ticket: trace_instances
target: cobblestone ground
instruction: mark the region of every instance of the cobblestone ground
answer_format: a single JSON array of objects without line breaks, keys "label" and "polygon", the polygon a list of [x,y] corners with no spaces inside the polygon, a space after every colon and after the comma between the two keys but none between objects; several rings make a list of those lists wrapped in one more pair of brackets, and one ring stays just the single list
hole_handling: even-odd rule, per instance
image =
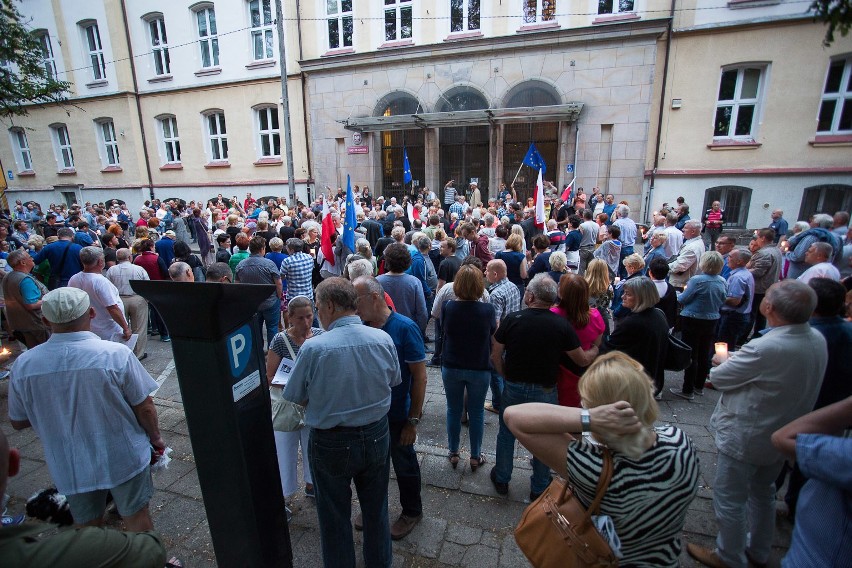
[{"label": "cobblestone ground", "polygon": [[[522,567],[528,564],[514,542],[513,530],[529,500],[529,454],[520,446],[515,452],[515,471],[508,496],[497,496],[487,475],[494,460],[498,422],[497,414],[486,413],[484,451],[488,465],[472,473],[465,458],[454,471],[446,460],[445,401],[439,369],[429,368],[426,403],[416,445],[422,469],[424,518],[408,537],[393,544],[394,567]],[[171,352],[171,345],[152,338],[149,344],[149,357],[142,363],[161,386],[155,395],[163,437],[174,451],[169,469],[155,476],[156,491],[151,503],[154,521],[170,552],[191,567],[217,566],[213,549]],[[701,475],[699,493],[690,507],[683,536],[688,541],[712,547],[717,529],[711,504],[717,455],[708,423],[719,394],[705,389],[705,395],[690,403],[667,395],[661,405],[660,424],[676,424],[690,436],[700,455]],[[22,455],[21,473],[9,481],[10,513],[23,512],[25,500],[31,493],[52,485],[40,441],[31,429],[15,433],[9,425],[7,407],[8,379],[0,383],[0,426]],[[295,567],[313,568],[322,564],[316,513],[313,501],[299,494],[290,505],[294,513],[290,528]],[[784,519],[778,522],[770,566],[778,566],[789,544],[792,526]],[[392,478],[389,489],[390,514],[392,521],[400,512],[396,483]],[[667,386],[680,386],[680,373],[667,375]],[[682,566],[699,566],[684,551],[681,557]],[[462,429],[461,456],[467,456],[466,429]],[[112,525],[121,527],[120,519],[110,518]],[[358,503],[353,501],[353,516],[358,513]],[[360,533],[355,533],[356,545],[360,548]]]}]

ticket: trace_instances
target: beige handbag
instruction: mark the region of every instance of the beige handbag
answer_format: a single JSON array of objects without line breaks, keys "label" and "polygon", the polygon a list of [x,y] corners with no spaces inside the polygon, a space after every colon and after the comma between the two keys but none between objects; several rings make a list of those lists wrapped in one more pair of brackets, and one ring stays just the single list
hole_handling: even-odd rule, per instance
[{"label": "beige handbag", "polygon": [[[272,416],[273,430],[284,432],[289,432],[298,430],[304,426],[304,407],[283,398],[283,388],[279,387],[270,387],[271,412]],[[295,360],[296,357],[289,340],[285,332],[284,339],[292,360]]]}]

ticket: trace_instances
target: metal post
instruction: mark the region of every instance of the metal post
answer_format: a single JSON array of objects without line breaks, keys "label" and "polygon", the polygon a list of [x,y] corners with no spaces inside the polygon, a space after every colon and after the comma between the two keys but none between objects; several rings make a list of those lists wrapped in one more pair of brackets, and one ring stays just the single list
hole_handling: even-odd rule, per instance
[{"label": "metal post", "polygon": [[281,0],[275,0],[276,10],[276,25],[278,37],[278,42],[281,76],[282,100],[284,125],[285,152],[286,156],[289,193],[289,199],[291,204],[296,204],[296,199],[292,145],[289,102],[287,79],[286,54],[283,21],[283,13]]}]

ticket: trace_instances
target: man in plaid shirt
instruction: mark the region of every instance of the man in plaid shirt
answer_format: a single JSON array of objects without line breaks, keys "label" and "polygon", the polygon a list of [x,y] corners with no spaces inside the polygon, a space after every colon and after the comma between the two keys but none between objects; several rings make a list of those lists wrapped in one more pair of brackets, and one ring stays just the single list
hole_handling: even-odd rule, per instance
[{"label": "man in plaid shirt", "polygon": [[[519,288],[508,279],[506,265],[503,260],[496,259],[488,262],[486,269],[486,278],[489,283],[489,300],[494,306],[498,327],[506,314],[521,310],[521,297]],[[498,413],[501,406],[501,398],[503,379],[493,368],[491,374],[490,386],[492,394],[492,403],[486,404],[485,409],[491,412]]]},{"label": "man in plaid shirt", "polygon": [[286,280],[287,286],[286,298],[287,303],[296,296],[305,296],[313,301],[314,297],[312,283],[312,275],[314,260],[309,254],[303,252],[303,240],[296,238],[289,238],[286,243],[286,247],[290,256],[282,260],[280,270],[282,280]]}]

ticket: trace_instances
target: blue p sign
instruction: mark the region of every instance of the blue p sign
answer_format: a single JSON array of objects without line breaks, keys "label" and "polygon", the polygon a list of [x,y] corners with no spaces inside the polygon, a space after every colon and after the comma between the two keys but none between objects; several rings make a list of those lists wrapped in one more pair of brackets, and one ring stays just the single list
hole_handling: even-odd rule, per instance
[{"label": "blue p sign", "polygon": [[252,348],[252,336],[249,324],[243,326],[226,338],[229,365],[231,372],[234,377],[238,377],[243,371],[248,363]]}]

